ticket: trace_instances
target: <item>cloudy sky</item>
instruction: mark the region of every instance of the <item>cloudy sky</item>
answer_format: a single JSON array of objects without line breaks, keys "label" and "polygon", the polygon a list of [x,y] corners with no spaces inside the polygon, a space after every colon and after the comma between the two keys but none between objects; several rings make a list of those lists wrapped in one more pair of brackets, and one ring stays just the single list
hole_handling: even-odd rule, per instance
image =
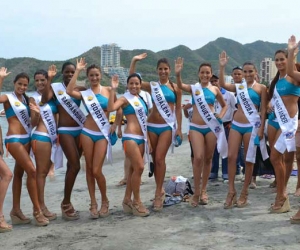
[{"label": "cloudy sky", "polygon": [[282,1],[262,0],[240,1],[232,0],[228,1],[220,0],[120,0],[47,0],[2,0],[0,6],[0,57],[4,58],[23,57],[32,57],[45,60],[66,60],[79,55],[95,46],[110,43],[116,43],[123,49],[148,49],[155,52],[172,48],[179,45],[185,45],[192,49],[197,49],[209,42],[221,37],[229,38],[244,44],[260,40],[279,43],[285,43],[291,34],[295,34],[300,39],[300,1],[294,1],[288,0]]}]

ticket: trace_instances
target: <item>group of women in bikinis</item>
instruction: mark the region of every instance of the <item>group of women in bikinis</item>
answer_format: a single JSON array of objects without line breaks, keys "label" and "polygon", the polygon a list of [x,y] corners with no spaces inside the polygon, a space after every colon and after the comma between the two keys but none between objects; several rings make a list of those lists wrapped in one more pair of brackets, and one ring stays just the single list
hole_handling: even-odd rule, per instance
[{"label": "group of women in bikinis", "polygon": [[[106,193],[106,181],[102,168],[105,158],[111,161],[116,128],[124,114],[128,122],[122,137],[123,146],[126,156],[130,161],[130,166],[125,193],[122,205],[124,212],[138,216],[147,216],[151,213],[142,202],[140,191],[141,178],[145,164],[149,164],[149,154],[153,158],[156,187],[153,202],[153,211],[161,211],[165,200],[164,181],[166,170],[165,158],[170,147],[172,151],[177,139],[182,140],[181,124],[182,116],[181,98],[182,91],[189,92],[192,96],[193,113],[190,125],[190,137],[194,155],[193,165],[194,187],[195,191],[188,203],[193,207],[208,203],[207,185],[215,146],[223,158],[228,157],[229,186],[224,208],[228,209],[235,206],[241,208],[248,205],[248,190],[255,160],[256,146],[260,147],[263,157],[267,158],[264,135],[265,115],[269,112],[268,137],[271,149],[270,158],[275,168],[277,187],[277,196],[270,208],[271,213],[282,213],[291,210],[286,189],[289,175],[292,169],[293,153],[296,149],[295,144],[295,135],[298,124],[298,108],[297,104],[300,94],[300,74],[295,68],[294,59],[298,45],[294,36],[289,39],[288,52],[279,49],[275,54],[275,63],[279,71],[271,84],[269,92],[265,86],[255,81],[257,71],[253,63],[247,61],[241,69],[243,77],[240,82],[233,84],[224,82],[225,70],[228,58],[224,50],[219,57],[220,73],[219,78],[220,85],[228,91],[236,92],[238,103],[227,143],[221,120],[228,108],[218,87],[211,85],[212,69],[210,63],[201,63],[198,73],[199,83],[188,85],[182,82],[183,59],[178,57],[175,61],[176,84],[170,81],[171,66],[166,58],[160,59],[157,63],[158,82],[144,82],[139,74],[135,72],[136,64],[147,57],[146,53],[132,57],[127,84],[127,92],[119,98],[115,97],[119,83],[118,76],[113,76],[109,87],[101,85],[101,69],[95,65],[87,66],[84,57],[77,61],[77,65],[67,62],[62,66],[63,82],[52,82],[56,74],[56,67],[52,64],[47,71],[40,70],[35,73],[36,93],[29,99],[25,93],[29,83],[29,76],[23,72],[14,78],[14,92],[0,96],[0,103],[3,103],[8,123],[8,129],[5,141],[6,149],[15,159],[14,173],[12,173],[0,156],[0,232],[12,231],[12,227],[4,220],[3,205],[6,192],[13,175],[13,206],[10,214],[12,224],[26,224],[32,222],[22,212],[20,203],[23,173],[27,173],[27,187],[33,206],[33,220],[36,225],[44,226],[57,217],[55,213],[49,212],[44,199],[45,180],[52,164],[57,168],[62,167],[62,152],[67,157],[67,169],[65,179],[64,195],[61,205],[62,217],[66,220],[77,220],[80,216],[71,203],[71,194],[80,166],[80,158],[83,151],[86,162],[86,177],[90,200],[90,217],[94,219],[109,216],[109,199]],[[244,145],[246,168],[244,184],[238,199],[234,183],[237,155],[242,141]],[[86,75],[90,84],[88,88],[76,86],[76,80],[82,70],[86,70]],[[150,93],[154,106],[149,115],[146,102],[139,94],[142,89]],[[9,73],[3,66],[0,70],[0,87]],[[98,211],[95,184],[101,192],[101,205]],[[109,124],[109,112],[118,112],[113,126]],[[291,223],[300,223],[300,210],[291,219]],[[215,114],[214,107],[216,100],[222,108],[219,114]],[[86,108],[87,116],[79,108],[81,100]],[[35,167],[30,155],[35,157]]]}]

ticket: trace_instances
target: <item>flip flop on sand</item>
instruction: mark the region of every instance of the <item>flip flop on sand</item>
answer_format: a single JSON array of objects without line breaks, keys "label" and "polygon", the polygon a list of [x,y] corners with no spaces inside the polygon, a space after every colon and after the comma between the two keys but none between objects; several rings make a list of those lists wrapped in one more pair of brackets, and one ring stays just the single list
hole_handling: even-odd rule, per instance
[{"label": "flip flop on sand", "polygon": [[290,223],[293,224],[300,224],[300,218],[296,218],[292,216],[291,218],[290,216]]},{"label": "flip flop on sand", "polygon": [[123,186],[127,184],[127,181],[123,179],[120,181],[119,182],[117,185],[118,186]]}]

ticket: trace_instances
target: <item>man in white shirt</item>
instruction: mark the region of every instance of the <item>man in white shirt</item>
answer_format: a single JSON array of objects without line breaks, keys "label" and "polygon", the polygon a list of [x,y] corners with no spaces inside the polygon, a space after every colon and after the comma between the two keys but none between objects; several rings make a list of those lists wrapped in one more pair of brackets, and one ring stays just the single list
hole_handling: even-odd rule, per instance
[{"label": "man in white shirt", "polygon": [[[212,85],[217,86],[220,90],[226,103],[228,108],[227,111],[222,119],[223,124],[225,131],[226,137],[228,140],[229,131],[233,117],[233,115],[236,110],[236,98],[232,92],[227,91],[219,86],[219,78],[215,75],[213,75],[210,81]],[[216,147],[214,152],[214,156],[213,156],[211,173],[209,178],[212,179],[217,179],[218,177],[219,165],[219,154]],[[228,179],[228,159],[226,158],[222,160],[222,177],[224,181]],[[216,114],[219,114],[222,108],[220,104],[216,101],[214,106]]]}]

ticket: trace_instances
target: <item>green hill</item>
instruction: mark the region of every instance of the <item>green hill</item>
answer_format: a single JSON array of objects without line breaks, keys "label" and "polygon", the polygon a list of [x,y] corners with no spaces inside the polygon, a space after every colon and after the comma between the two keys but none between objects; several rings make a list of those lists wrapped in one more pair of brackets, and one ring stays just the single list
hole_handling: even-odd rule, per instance
[{"label": "green hill", "polygon": [[[286,48],[286,44],[273,43],[269,42],[259,41],[247,44],[242,44],[233,40],[225,38],[219,38],[214,41],[212,41],[198,49],[192,50],[182,44],[169,50],[163,50],[156,53],[146,49],[132,50],[121,50],[121,67],[129,68],[131,58],[135,55],[146,52],[148,55],[146,59],[137,64],[137,72],[141,73],[144,80],[153,80],[157,79],[156,70],[156,64],[158,59],[164,57],[168,58],[172,69],[174,68],[174,60],[179,56],[184,58],[184,68],[182,76],[185,83],[194,83],[198,81],[197,73],[199,65],[203,62],[211,62],[214,73],[218,73],[218,58],[221,51],[225,50],[230,58],[226,71],[229,73],[234,66],[242,65],[246,61],[253,61],[258,68],[262,59],[266,57],[273,57],[276,50]],[[8,68],[12,73],[4,82],[3,91],[11,91],[13,87],[13,80],[16,74],[24,71],[31,77],[30,86],[30,90],[33,90],[33,75],[36,70],[41,69],[47,69],[50,64],[55,64],[59,71],[56,77],[55,81],[61,81],[61,75],[60,69],[64,61],[44,61],[26,57],[9,59],[0,58],[0,65]],[[85,57],[88,64],[100,64],[100,47],[95,47],[74,58],[67,59],[66,61],[70,61],[76,64],[76,58]],[[104,74],[101,84],[108,85],[110,80],[108,76]],[[84,73],[79,80],[85,79]],[[172,74],[170,79],[174,81],[174,75]]]}]

